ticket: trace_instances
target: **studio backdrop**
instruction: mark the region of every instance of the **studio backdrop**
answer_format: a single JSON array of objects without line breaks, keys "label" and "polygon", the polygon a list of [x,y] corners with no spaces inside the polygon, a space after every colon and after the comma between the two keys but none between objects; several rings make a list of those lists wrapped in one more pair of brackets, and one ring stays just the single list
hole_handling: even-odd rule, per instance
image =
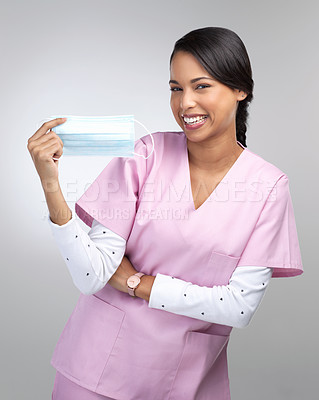
[{"label": "studio backdrop", "polygon": [[[55,373],[50,361],[55,345],[80,293],[74,284],[54,241],[47,221],[48,210],[40,181],[27,148],[27,140],[35,132],[40,121],[52,115],[133,115],[151,131],[181,131],[170,110],[169,71],[169,58],[176,40],[193,29],[210,26],[227,27],[238,34],[245,44],[250,58],[255,85],[253,101],[250,106],[247,136],[247,147],[285,172],[289,179],[304,269],[303,276],[287,279],[272,279],[259,309],[246,329],[233,329],[228,350],[230,386],[233,400],[286,400],[314,399],[317,394],[318,352],[318,297],[317,284],[319,277],[317,263],[318,213],[317,209],[318,187],[318,81],[319,59],[315,38],[319,36],[318,19],[319,7],[316,1],[295,2],[271,0],[267,2],[245,1],[142,1],[74,0],[66,1],[15,0],[2,3],[0,12],[1,72],[1,199],[2,221],[1,244],[1,373],[0,398],[8,400],[50,399]],[[74,211],[74,204],[112,158],[88,156],[74,157],[64,155],[59,162],[59,178],[62,190],[69,207]],[[147,134],[141,125],[135,124],[136,139]],[[82,228],[88,232],[88,227],[79,219]]]}]

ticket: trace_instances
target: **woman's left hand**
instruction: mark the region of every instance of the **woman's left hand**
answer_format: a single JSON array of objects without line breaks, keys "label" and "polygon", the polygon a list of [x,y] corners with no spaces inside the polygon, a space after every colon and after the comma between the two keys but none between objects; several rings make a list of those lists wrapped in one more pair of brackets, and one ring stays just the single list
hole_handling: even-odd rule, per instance
[{"label": "woman's left hand", "polygon": [[133,275],[138,272],[133,266],[129,260],[126,256],[124,256],[121,263],[115,272],[107,283],[109,284],[116,289],[125,293],[128,293],[127,286],[127,279],[132,275]]}]

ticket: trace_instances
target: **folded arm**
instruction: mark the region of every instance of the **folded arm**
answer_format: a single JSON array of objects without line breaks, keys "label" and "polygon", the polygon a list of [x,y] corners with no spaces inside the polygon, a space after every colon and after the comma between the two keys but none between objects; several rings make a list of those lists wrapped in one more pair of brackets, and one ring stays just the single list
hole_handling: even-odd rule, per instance
[{"label": "folded arm", "polygon": [[241,328],[246,327],[249,323],[257,309],[261,301],[272,275],[272,268],[253,266],[243,266],[235,269],[227,285],[215,286],[211,287],[201,286],[176,278],[158,273],[155,280],[150,294],[149,307],[168,311],[173,313],[220,324]]},{"label": "folded arm", "polygon": [[[170,276],[157,273],[156,277],[147,275],[141,278],[141,282],[135,292],[136,296],[140,297],[149,302],[149,307],[210,322],[242,328],[247,326],[258,308],[272,275],[272,268],[257,266],[242,266],[235,269],[227,285],[209,287],[201,286]],[[72,219],[63,225],[57,225],[48,218],[53,234],[61,254],[68,268],[76,287],[84,294],[93,294],[102,289],[115,273],[122,261],[126,247],[126,241],[120,236],[116,234],[101,224],[94,220],[90,232],[86,233],[72,214]],[[122,291],[126,290],[126,281],[121,279]]]},{"label": "folded arm", "polygon": [[126,241],[121,237],[94,220],[88,234],[80,226],[72,212],[72,218],[64,225],[54,224],[48,216],[48,220],[53,235],[60,252],[67,266],[75,285],[82,293],[87,295],[96,293],[103,288],[116,271],[122,260],[126,249]]}]

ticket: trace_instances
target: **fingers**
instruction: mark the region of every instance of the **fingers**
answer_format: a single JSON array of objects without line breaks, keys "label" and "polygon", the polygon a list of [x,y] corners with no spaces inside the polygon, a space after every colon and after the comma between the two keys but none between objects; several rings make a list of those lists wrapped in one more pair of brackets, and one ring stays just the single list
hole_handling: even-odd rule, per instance
[{"label": "fingers", "polygon": [[64,145],[62,140],[61,139],[55,132],[50,130],[48,133],[41,136],[37,139],[33,139],[32,141],[29,139],[27,146],[30,152],[38,146],[43,144],[47,142],[49,142],[53,139],[54,139],[58,142],[59,142],[62,147],[62,149]]},{"label": "fingers", "polygon": [[63,152],[60,146],[56,147],[56,144],[53,144],[53,145],[47,148],[47,152],[49,152],[50,156],[50,158],[52,158],[56,160],[59,160],[63,153]]},{"label": "fingers", "polygon": [[29,142],[27,146],[31,156],[34,161],[38,159],[42,160],[46,160],[50,158],[50,153],[48,156],[47,151],[47,149],[52,147],[50,146],[55,146],[55,150],[60,149],[57,154],[62,155],[63,153],[63,143],[61,139],[53,132],[51,132],[47,135],[45,135],[45,140],[40,140],[43,138],[41,138],[30,143]]},{"label": "fingers", "polygon": [[45,134],[50,129],[63,123],[68,119],[66,118],[58,118],[51,120],[42,124],[40,128],[29,138],[28,143],[29,143],[32,141],[37,139]]},{"label": "fingers", "polygon": [[33,156],[37,159],[42,161],[46,161],[51,160],[53,156],[57,158],[61,157],[63,153],[63,151],[59,142],[58,142],[53,138],[42,145],[36,146],[33,150]]}]

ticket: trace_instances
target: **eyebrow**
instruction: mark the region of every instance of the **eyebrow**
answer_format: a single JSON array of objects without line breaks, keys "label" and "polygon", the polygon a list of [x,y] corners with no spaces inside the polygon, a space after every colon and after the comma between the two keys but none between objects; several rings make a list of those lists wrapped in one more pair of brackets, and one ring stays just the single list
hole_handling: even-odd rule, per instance
[{"label": "eyebrow", "polygon": [[[194,83],[202,79],[206,79],[213,80],[215,79],[208,77],[197,77],[199,78],[195,78],[190,81],[192,83]],[[169,83],[170,85],[170,83],[179,84],[178,81],[174,80],[170,80]]]}]

